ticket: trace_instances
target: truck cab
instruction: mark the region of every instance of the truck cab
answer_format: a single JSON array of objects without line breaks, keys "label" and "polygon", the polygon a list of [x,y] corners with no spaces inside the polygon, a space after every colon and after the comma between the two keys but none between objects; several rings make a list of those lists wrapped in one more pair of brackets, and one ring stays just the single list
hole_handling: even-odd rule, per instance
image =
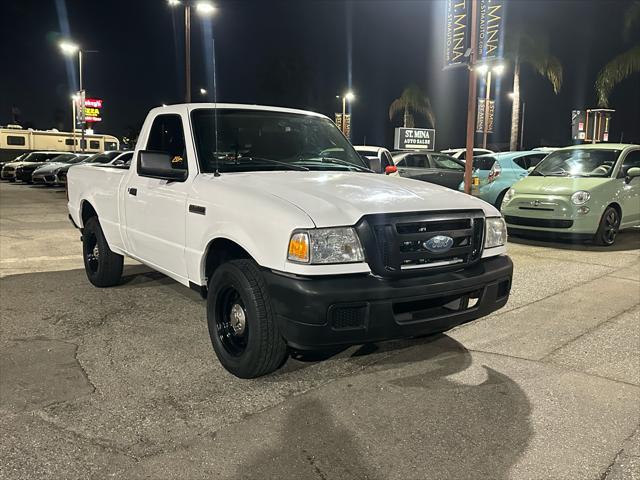
[{"label": "truck cab", "polygon": [[440,332],[488,314],[508,302],[513,266],[506,254],[506,228],[500,213],[492,206],[457,191],[409,179],[374,174],[330,119],[313,112],[274,107],[199,103],[154,108],[147,117],[129,169],[74,166],[68,173],[69,216],[82,232],[84,260],[88,278],[98,288],[119,284],[124,255],[135,259],[198,291],[207,298],[207,319],[213,348],[224,367],[237,377],[250,378],[266,374],[280,367],[290,349],[322,349]]}]

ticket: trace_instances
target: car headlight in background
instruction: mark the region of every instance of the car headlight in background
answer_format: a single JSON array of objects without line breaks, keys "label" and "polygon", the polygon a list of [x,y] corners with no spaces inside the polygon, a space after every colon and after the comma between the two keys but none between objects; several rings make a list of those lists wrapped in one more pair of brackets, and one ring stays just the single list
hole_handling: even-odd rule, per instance
[{"label": "car headlight in background", "polygon": [[515,192],[513,188],[510,188],[507,192],[503,198],[502,205],[503,206],[507,205],[513,198],[515,194]]},{"label": "car headlight in background", "polygon": [[587,202],[590,198],[590,193],[587,191],[577,191],[571,196],[571,200],[574,205],[582,205]]},{"label": "car headlight in background", "polygon": [[485,241],[484,248],[490,248],[497,247],[505,245],[507,240],[507,229],[505,221],[502,217],[494,217],[485,219]]},{"label": "car headlight in background", "polygon": [[287,260],[299,263],[320,264],[352,263],[364,261],[364,253],[358,237],[354,229],[350,227],[341,227],[337,228],[331,228],[313,229],[294,232],[290,238]]}]

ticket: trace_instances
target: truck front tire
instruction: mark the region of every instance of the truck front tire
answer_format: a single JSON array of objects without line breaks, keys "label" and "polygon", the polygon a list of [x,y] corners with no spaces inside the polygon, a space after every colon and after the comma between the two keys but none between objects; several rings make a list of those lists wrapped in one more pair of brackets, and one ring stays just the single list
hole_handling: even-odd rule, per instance
[{"label": "truck front tire", "polygon": [[85,222],[82,236],[83,250],[83,256],[86,274],[90,282],[97,287],[108,287],[117,285],[120,281],[123,269],[123,256],[117,254],[111,251],[104,235],[97,217],[92,217]]},{"label": "truck front tire", "polygon": [[279,330],[265,283],[257,264],[253,260],[241,259],[227,262],[218,267],[209,282],[207,300],[207,317],[209,333],[215,353],[224,368],[239,378],[254,378],[273,372],[281,366],[287,357],[287,346]]}]

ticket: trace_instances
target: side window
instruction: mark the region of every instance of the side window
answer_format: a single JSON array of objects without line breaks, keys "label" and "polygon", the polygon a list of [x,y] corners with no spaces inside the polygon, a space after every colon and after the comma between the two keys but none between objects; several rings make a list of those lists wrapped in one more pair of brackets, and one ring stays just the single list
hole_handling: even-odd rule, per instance
[{"label": "side window", "polygon": [[513,163],[517,165],[519,167],[525,170],[529,169],[527,158],[526,156],[522,156],[513,159]]},{"label": "side window", "polygon": [[407,155],[406,159],[406,163],[408,167],[419,168],[429,168],[427,157],[423,155],[411,154],[413,155]]},{"label": "side window", "polygon": [[544,159],[546,155],[542,154],[533,154],[535,155],[530,155],[527,157],[529,162],[528,163],[528,168],[534,167],[538,165],[542,159]]},{"label": "side window", "polygon": [[181,117],[174,114],[167,114],[156,117],[152,125],[146,147],[147,150],[165,152],[171,155],[173,168],[178,169],[187,169],[184,134]]},{"label": "side window", "polygon": [[464,167],[453,160],[453,159],[443,155],[431,155],[432,165],[435,168],[450,170],[464,171]]},{"label": "side window", "polygon": [[26,144],[26,140],[24,136],[7,136],[7,145],[23,146]]},{"label": "side window", "polygon": [[73,138],[69,138],[65,139],[65,145],[69,146],[73,146],[75,144],[73,143],[77,144],[77,141],[75,141],[75,143]]},{"label": "side window", "polygon": [[100,147],[100,142],[95,140],[90,140],[89,144],[91,149],[99,149]]},{"label": "side window", "polygon": [[406,166],[406,157],[403,157],[396,161],[395,162],[396,166],[398,166],[402,167]]},{"label": "side window", "polygon": [[116,150],[117,145],[116,144],[115,142],[110,141],[106,141],[104,142],[105,146],[105,150]]},{"label": "side window", "polygon": [[466,150],[464,150],[459,156],[458,158],[461,160],[465,160],[466,158]]},{"label": "side window", "polygon": [[621,170],[621,176],[624,177],[627,173],[630,168],[640,167],[640,150],[635,150],[628,153],[625,158],[622,165]]}]

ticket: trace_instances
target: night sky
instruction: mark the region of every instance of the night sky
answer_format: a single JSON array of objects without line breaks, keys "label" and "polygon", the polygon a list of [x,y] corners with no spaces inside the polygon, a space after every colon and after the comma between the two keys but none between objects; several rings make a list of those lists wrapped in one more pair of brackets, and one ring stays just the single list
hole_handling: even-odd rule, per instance
[{"label": "night sky", "polygon": [[[199,95],[199,89],[211,85],[211,35],[215,38],[219,101],[264,104],[312,109],[332,116],[340,107],[335,96],[351,86],[358,98],[353,105],[353,142],[392,146],[394,124],[388,120],[388,106],[408,84],[418,83],[432,99],[436,115],[436,149],[464,145],[468,77],[465,70],[443,71],[444,1],[267,1],[217,0],[218,14],[206,21],[194,16],[192,29],[193,101],[213,100]],[[56,44],[68,31],[71,38],[85,49],[100,51],[85,56],[84,80],[88,95],[104,99],[103,121],[95,130],[122,136],[139,127],[150,107],[184,100],[183,10],[170,8],[164,0],[1,0],[0,53],[3,68],[0,77],[0,124],[11,123],[11,106],[19,107],[21,122],[39,128],[71,128],[70,96],[76,87],[78,67],[61,54]],[[596,106],[593,86],[597,72],[609,60],[633,45],[622,37],[623,14],[631,1],[613,0],[509,0],[507,29],[524,21],[549,35],[552,52],[561,59],[565,70],[562,91],[556,97],[549,83],[525,66],[521,82],[522,100],[526,102],[525,142],[527,146],[570,144],[570,110]],[[610,100],[615,112],[610,140],[640,143],[640,77],[637,73],[616,88]],[[489,137],[489,143],[508,143],[512,68],[508,67],[497,87],[498,113],[497,133]],[[640,31],[632,38],[637,44]]]}]

